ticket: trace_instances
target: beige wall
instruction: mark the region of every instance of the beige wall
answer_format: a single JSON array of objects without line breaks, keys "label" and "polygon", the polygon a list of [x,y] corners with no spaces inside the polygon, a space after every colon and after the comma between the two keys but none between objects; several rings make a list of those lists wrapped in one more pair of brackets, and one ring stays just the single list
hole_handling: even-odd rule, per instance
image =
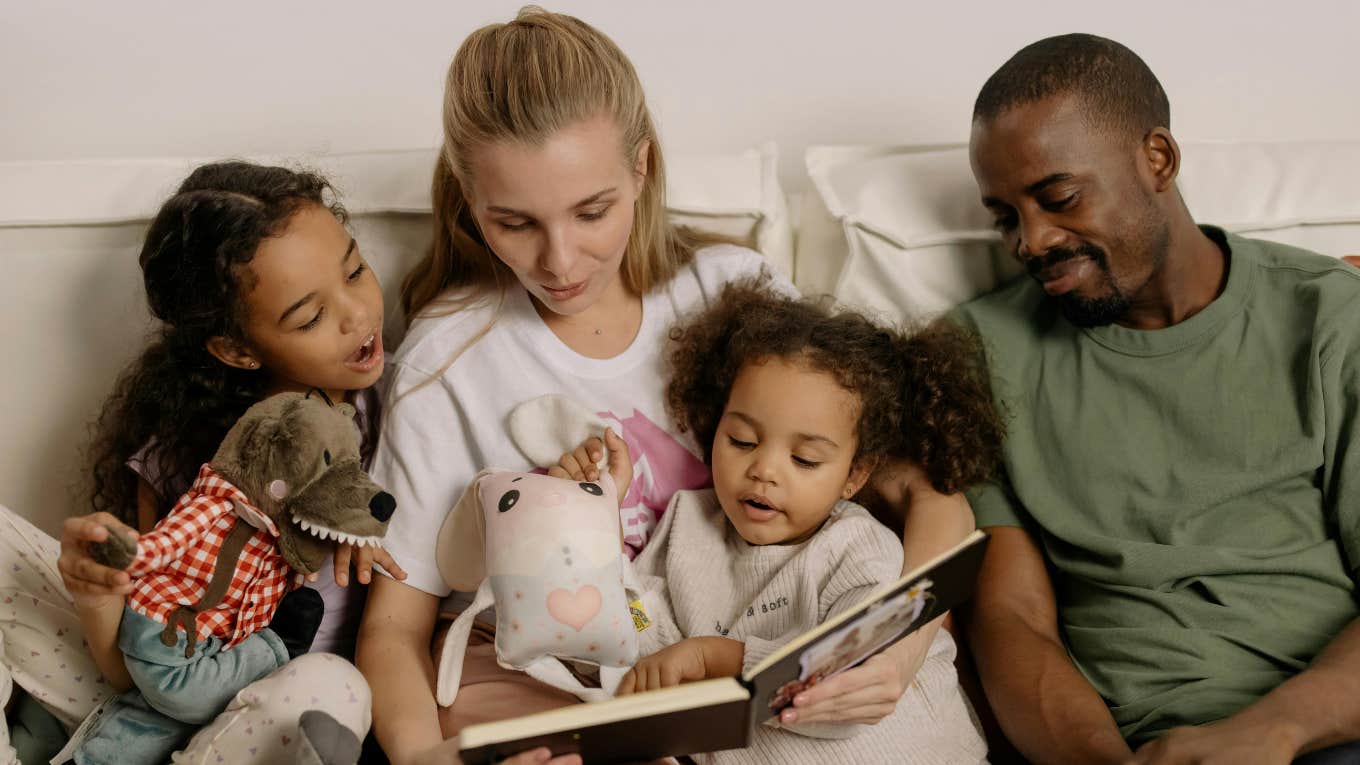
[{"label": "beige wall", "polygon": [[[964,139],[971,101],[983,78],[1020,45],[1049,34],[1081,30],[1114,36],[1143,54],[1173,96],[1174,129],[1182,138],[1299,140],[1360,137],[1360,99],[1354,98],[1355,30],[1360,29],[1360,3],[1338,0],[1212,2],[1207,0],[975,2],[698,0],[694,1],[545,0],[547,6],[576,13],[613,35],[638,66],[670,146],[689,151],[725,150],[775,140],[782,149],[785,186],[801,188],[801,149],[810,143],[948,143]],[[309,153],[431,146],[438,139],[438,106],[444,68],[458,42],[471,28],[512,15],[517,0],[433,0],[391,3],[246,0],[224,4],[137,0],[109,3],[62,0],[2,0],[0,9],[0,160]]]}]

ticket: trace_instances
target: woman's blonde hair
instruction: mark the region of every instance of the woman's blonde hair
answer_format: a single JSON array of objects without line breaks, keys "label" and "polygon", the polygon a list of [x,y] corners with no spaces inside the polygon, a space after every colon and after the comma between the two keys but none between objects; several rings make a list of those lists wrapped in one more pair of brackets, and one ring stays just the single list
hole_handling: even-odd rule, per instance
[{"label": "woman's blonde hair", "polygon": [[434,241],[425,258],[410,272],[402,284],[401,301],[408,321],[424,311],[454,287],[457,299],[439,302],[449,313],[513,284],[513,276],[488,248],[475,223],[462,189],[470,175],[469,158],[478,147],[506,140],[538,146],[563,127],[603,115],[613,118],[621,133],[623,158],[632,168],[644,146],[648,146],[645,180],[634,208],[634,221],[621,268],[624,285],[636,294],[644,294],[667,281],[692,258],[696,248],[718,240],[672,226],[666,217],[664,160],[640,81],[630,61],[608,37],[576,18],[528,6],[510,23],[489,25],[470,34],[456,53],[447,74],[443,117],[444,143],[434,171],[432,187]]}]

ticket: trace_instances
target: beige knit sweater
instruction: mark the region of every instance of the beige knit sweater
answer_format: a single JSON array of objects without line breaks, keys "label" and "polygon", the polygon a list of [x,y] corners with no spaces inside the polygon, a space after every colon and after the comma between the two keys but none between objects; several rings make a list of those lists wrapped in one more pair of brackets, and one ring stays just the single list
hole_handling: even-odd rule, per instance
[{"label": "beige knit sweater", "polygon": [[[900,541],[856,503],[840,502],[824,526],[808,541],[795,545],[751,546],[735,532],[711,491],[677,493],[650,542],[633,563],[644,592],[643,604],[653,625],[639,634],[643,656],[687,637],[721,635],[744,642],[746,671],[793,638],[857,602],[877,586],[901,576],[902,548]],[[854,764],[969,765],[985,763],[986,747],[974,715],[959,687],[953,664],[955,645],[947,632],[941,629],[930,648],[927,659],[893,713],[875,725],[781,725],[772,721],[758,728],[749,748],[695,756],[697,762],[724,765]]]}]

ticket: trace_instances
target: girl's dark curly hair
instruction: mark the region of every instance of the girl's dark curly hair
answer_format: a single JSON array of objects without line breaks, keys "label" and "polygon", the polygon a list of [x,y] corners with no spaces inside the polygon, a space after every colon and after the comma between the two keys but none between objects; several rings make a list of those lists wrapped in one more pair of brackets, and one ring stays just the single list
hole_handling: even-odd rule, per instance
[{"label": "girl's dark curly hair", "polygon": [[[121,373],[97,420],[89,452],[93,480],[91,499],[94,510],[109,512],[136,527],[137,477],[127,466],[129,459],[148,446],[144,460],[159,469],[164,485],[188,485],[214,453],[230,426],[265,393],[266,375],[225,365],[208,353],[206,342],[215,335],[242,340],[243,297],[252,285],[247,267],[263,240],[281,234],[294,214],[307,205],[323,205],[344,223],[346,216],[325,177],[312,173],[229,160],[197,167],[162,207],[149,227],[139,259],[149,310],[160,322],[144,352]],[[167,513],[173,497],[162,497],[159,515]]]},{"label": "girl's dark curly hair", "polygon": [[856,312],[838,309],[828,300],[782,298],[757,282],[730,285],[710,309],[686,325],[673,329],[667,404],[680,429],[693,431],[710,462],[715,434],[737,374],[746,365],[773,358],[796,359],[830,376],[861,400],[856,461],[906,457],[922,467],[937,492],[954,493],[990,477],[998,464],[1005,427],[992,398],[980,342],[976,335],[950,322],[937,322],[913,333],[883,326]]}]

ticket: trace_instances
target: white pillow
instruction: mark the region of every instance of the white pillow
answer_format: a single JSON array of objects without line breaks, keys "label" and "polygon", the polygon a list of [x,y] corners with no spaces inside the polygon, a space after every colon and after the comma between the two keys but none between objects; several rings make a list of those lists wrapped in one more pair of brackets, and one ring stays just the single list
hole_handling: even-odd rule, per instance
[{"label": "white pillow", "polygon": [[[85,508],[73,505],[71,487],[85,485],[82,450],[89,440],[86,425],[94,419],[118,372],[140,348],[151,323],[144,306],[137,256],[148,220],[192,168],[205,159],[155,159],[0,163],[0,301],[0,325],[6,326],[6,374],[0,380],[0,501],[51,533],[66,516]],[[333,179],[351,215],[352,228],[384,286],[391,342],[399,335],[398,292],[401,278],[423,254],[431,237],[429,190],[435,149],[320,156],[256,158],[260,161],[315,167]],[[675,220],[748,241],[788,274],[792,271],[792,236],[783,195],[776,180],[774,148],[767,147],[729,154],[676,156],[668,159],[668,200]]]},{"label": "white pillow", "polygon": [[[1016,263],[1000,249],[972,177],[966,147],[813,147],[805,157],[814,192],[805,196],[796,263],[796,283],[805,292],[829,292],[845,302],[866,307],[894,319],[914,320],[934,316],[1020,272]],[[1304,143],[1184,143],[1180,187],[1196,220],[1222,226],[1229,230],[1309,248],[1337,257],[1360,249],[1360,142]]]},{"label": "white pillow", "polygon": [[[195,166],[213,160],[198,158],[146,159],[0,163],[0,227],[83,225],[149,221],[164,200]],[[738,152],[676,155],[667,160],[667,207],[675,222],[732,237],[764,253],[771,262],[792,277],[793,239],[785,198],[778,181],[776,148],[770,142],[761,147]],[[253,162],[311,167],[327,175],[337,187],[349,212],[354,215],[403,214],[428,215],[430,211],[430,184],[436,149],[323,155],[254,157]]]}]

